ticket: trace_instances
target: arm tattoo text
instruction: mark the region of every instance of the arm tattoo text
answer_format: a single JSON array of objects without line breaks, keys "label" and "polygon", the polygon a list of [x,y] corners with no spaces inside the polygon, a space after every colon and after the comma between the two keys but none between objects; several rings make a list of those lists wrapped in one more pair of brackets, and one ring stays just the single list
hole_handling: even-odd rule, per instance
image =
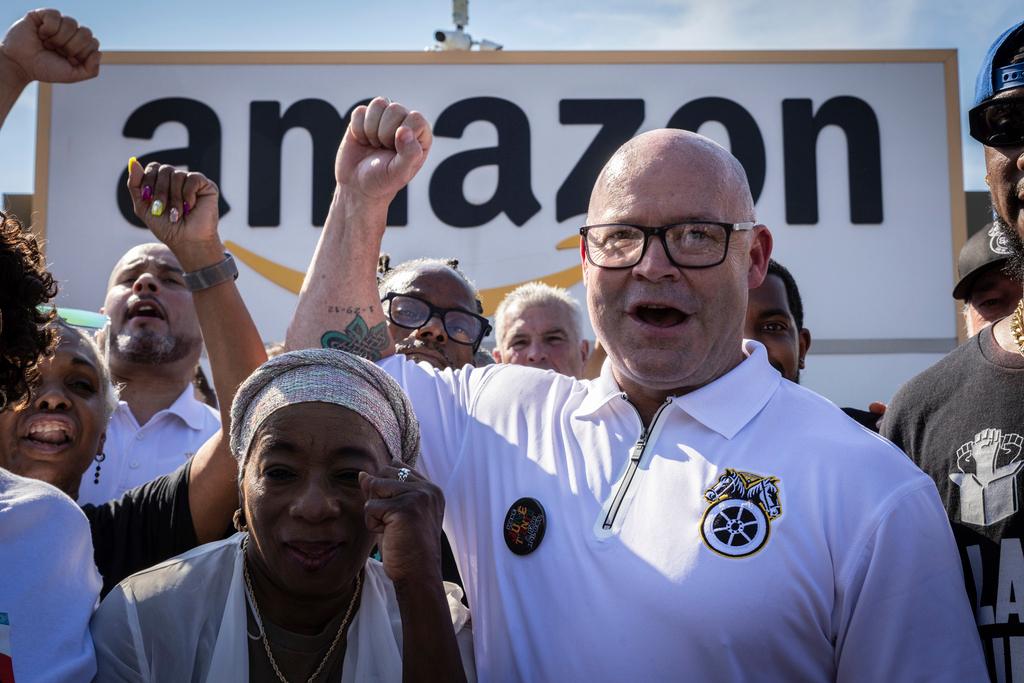
[{"label": "arm tattoo text", "polygon": [[340,314],[357,315],[364,311],[372,313],[375,309],[373,305],[365,307],[328,305],[328,314]]}]

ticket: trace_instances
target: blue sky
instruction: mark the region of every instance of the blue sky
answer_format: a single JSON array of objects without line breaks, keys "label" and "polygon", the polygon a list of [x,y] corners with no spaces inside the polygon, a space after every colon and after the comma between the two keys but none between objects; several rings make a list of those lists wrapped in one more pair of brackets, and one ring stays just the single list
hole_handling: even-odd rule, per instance
[{"label": "blue sky", "polygon": [[[563,0],[527,1],[471,0],[469,32],[475,37],[495,40],[511,50],[690,49],[856,49],[957,48],[959,56],[962,121],[969,106],[975,74],[986,49],[995,36],[1024,15],[1020,2],[963,0],[887,0],[883,1],[757,0]],[[168,2],[107,0],[70,0],[53,4],[92,28],[106,50],[421,50],[432,41],[433,30],[450,26],[451,6],[448,0],[394,0],[374,3],[316,0],[267,3],[217,0]],[[0,192],[32,192],[33,179],[36,88],[28,89],[16,106],[0,135]],[[965,189],[982,190],[984,172],[980,146],[964,137]],[[39,3],[7,0],[0,6],[0,27],[8,26]]]}]

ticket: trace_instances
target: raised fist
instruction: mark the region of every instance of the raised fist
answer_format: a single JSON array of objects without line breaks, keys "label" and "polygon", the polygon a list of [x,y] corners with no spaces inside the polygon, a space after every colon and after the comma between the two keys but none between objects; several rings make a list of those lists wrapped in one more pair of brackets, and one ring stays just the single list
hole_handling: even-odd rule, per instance
[{"label": "raised fist", "polygon": [[133,157],[129,163],[128,188],[136,215],[156,237],[170,248],[186,270],[196,270],[220,261],[224,251],[217,229],[219,219],[218,204],[219,191],[215,183],[200,173],[180,170],[173,166],[152,162],[145,168]]},{"label": "raised fist", "polygon": [[348,128],[338,151],[335,169],[338,186],[365,197],[389,202],[416,174],[426,160],[432,141],[432,132],[429,124],[420,112],[409,110],[401,104],[379,97],[371,101],[369,105],[361,105],[353,111]]},{"label": "raised fist", "polygon": [[0,61],[6,62],[23,85],[33,81],[53,83],[72,83],[95,77],[99,72],[101,56],[98,42],[89,28],[79,25],[76,20],[53,9],[41,9],[28,12],[23,18],[11,26],[0,44]]},{"label": "raised fist", "polygon": [[375,476],[362,472],[359,477],[360,485],[366,500],[363,517],[370,532],[381,534],[379,545],[386,574],[395,583],[432,577],[439,585],[441,554],[440,546],[441,526],[444,510],[444,498],[439,488],[414,471],[397,461]]}]

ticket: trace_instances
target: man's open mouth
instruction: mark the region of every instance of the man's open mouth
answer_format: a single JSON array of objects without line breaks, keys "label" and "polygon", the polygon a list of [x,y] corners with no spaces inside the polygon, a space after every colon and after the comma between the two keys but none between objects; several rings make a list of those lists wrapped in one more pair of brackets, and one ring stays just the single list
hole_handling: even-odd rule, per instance
[{"label": "man's open mouth", "polygon": [[640,304],[632,308],[632,315],[638,320],[649,325],[662,328],[668,328],[684,323],[689,316],[681,310],[670,306],[657,304]]},{"label": "man's open mouth", "polygon": [[166,316],[160,305],[152,300],[144,299],[140,299],[130,305],[127,310],[125,319],[130,320],[137,318],[153,318],[162,320],[166,320]]}]

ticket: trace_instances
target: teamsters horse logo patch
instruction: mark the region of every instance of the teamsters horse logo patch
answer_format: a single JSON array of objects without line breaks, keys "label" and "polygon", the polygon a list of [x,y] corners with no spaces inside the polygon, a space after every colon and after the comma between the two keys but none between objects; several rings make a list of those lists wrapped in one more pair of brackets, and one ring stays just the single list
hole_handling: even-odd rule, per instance
[{"label": "teamsters horse logo patch", "polygon": [[710,503],[701,520],[700,531],[705,544],[712,550],[721,555],[734,558],[750,556],[760,550],[768,540],[771,522],[782,515],[778,478],[770,476],[765,476],[727,468],[715,484],[704,493],[705,499]]}]

